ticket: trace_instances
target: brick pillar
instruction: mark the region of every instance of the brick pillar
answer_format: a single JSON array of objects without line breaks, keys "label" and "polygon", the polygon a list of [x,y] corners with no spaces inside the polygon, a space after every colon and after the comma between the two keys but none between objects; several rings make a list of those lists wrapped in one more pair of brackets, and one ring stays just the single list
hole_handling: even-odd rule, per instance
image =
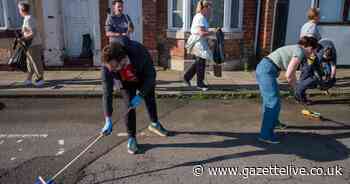
[{"label": "brick pillar", "polygon": [[104,35],[106,35],[105,28],[105,24],[107,17],[107,11],[109,7],[108,6],[108,0],[100,0],[100,4],[99,2],[100,8],[99,6],[100,10],[100,22],[101,38],[101,50],[108,44],[108,40],[106,36]]},{"label": "brick pillar", "polygon": [[155,62],[158,54],[157,47],[157,31],[160,31],[157,28],[159,24],[158,25],[159,18],[157,14],[157,5],[159,0],[143,0],[142,2],[143,16],[143,43],[149,50]]}]

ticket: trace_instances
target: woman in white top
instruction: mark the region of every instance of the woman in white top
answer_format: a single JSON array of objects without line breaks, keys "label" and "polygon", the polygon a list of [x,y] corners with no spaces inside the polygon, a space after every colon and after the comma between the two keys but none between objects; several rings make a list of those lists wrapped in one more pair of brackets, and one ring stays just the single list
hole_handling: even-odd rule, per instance
[{"label": "woman in white top", "polygon": [[198,3],[196,12],[197,12],[193,19],[191,27],[191,35],[187,43],[186,47],[189,53],[195,56],[195,62],[188,70],[184,75],[184,79],[187,85],[191,86],[190,82],[195,74],[197,75],[197,87],[201,90],[205,91],[209,88],[204,84],[205,74],[205,69],[206,65],[205,63],[207,59],[212,59],[212,54],[210,50],[209,50],[207,37],[212,33],[208,30],[209,26],[208,17],[210,16],[211,8],[211,2],[207,0],[200,0]]}]

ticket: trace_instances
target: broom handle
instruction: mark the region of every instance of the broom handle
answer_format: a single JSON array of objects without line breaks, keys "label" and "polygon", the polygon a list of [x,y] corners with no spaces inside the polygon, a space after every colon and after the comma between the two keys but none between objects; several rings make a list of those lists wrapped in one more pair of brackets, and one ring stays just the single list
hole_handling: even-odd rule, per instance
[{"label": "broom handle", "polygon": [[[99,133],[101,134],[92,142],[78,155],[63,168],[52,177],[51,180],[55,180],[55,178],[56,178],[60,175],[68,168],[77,160],[83,155],[93,146],[102,138],[104,137],[104,134],[103,133]],[[127,112],[124,114],[126,115],[134,108],[129,108]]]},{"label": "broom handle", "polygon": [[84,154],[94,145],[103,137],[104,137],[103,133],[102,133],[91,143],[77,156],[71,161],[63,168],[52,177],[52,181],[53,180],[59,176],[61,174],[68,168],[77,160]]}]

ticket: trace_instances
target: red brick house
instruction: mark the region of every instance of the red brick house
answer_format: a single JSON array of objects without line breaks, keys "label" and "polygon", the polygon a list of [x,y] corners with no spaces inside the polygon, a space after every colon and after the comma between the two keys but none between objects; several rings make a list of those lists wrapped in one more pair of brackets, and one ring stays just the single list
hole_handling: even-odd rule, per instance
[{"label": "red brick house", "polygon": [[[225,62],[224,66],[225,70],[242,69],[248,66],[253,67],[256,62],[256,56],[267,54],[277,47],[293,41],[288,37],[293,37],[288,31],[295,21],[294,17],[300,16],[302,12],[294,12],[295,7],[301,6],[290,0],[214,0],[213,5],[213,14],[210,24],[212,28],[222,27],[225,34]],[[104,30],[104,23],[112,0],[64,0],[60,1],[28,0],[33,6],[33,14],[37,17],[44,42],[43,57],[47,66],[62,66],[67,65],[98,66],[101,62],[101,50],[107,43]],[[125,13],[129,14],[135,25],[136,30],[132,38],[145,44],[152,54],[156,63],[177,70],[184,70],[185,66],[192,61],[191,56],[187,55],[184,46],[189,35],[189,31],[197,0],[125,0]],[[0,65],[5,64],[10,52],[8,48],[13,35],[12,30],[18,28],[20,22],[16,10],[15,1],[0,0],[0,6],[4,11],[0,18]],[[79,59],[78,57],[81,51],[83,34],[89,34],[92,40],[93,59]],[[316,0],[310,0],[310,8]],[[304,9],[302,14],[306,15]]]}]

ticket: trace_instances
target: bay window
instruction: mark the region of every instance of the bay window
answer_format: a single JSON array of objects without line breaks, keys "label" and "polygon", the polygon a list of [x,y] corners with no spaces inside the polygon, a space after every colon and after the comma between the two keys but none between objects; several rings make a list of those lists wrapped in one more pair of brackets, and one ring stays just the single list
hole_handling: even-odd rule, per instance
[{"label": "bay window", "polygon": [[19,28],[21,24],[21,20],[20,16],[18,12],[17,3],[18,5],[19,0],[0,0],[0,30],[8,30],[15,29]]},{"label": "bay window", "polygon": [[[223,28],[223,32],[240,32],[242,27],[243,9],[243,0],[216,0],[212,2],[212,6],[211,17],[209,18],[209,22],[210,28],[215,28],[219,27]],[[189,32],[193,18],[196,13],[197,4],[199,0],[168,0],[168,30],[180,30],[185,32]]]}]

